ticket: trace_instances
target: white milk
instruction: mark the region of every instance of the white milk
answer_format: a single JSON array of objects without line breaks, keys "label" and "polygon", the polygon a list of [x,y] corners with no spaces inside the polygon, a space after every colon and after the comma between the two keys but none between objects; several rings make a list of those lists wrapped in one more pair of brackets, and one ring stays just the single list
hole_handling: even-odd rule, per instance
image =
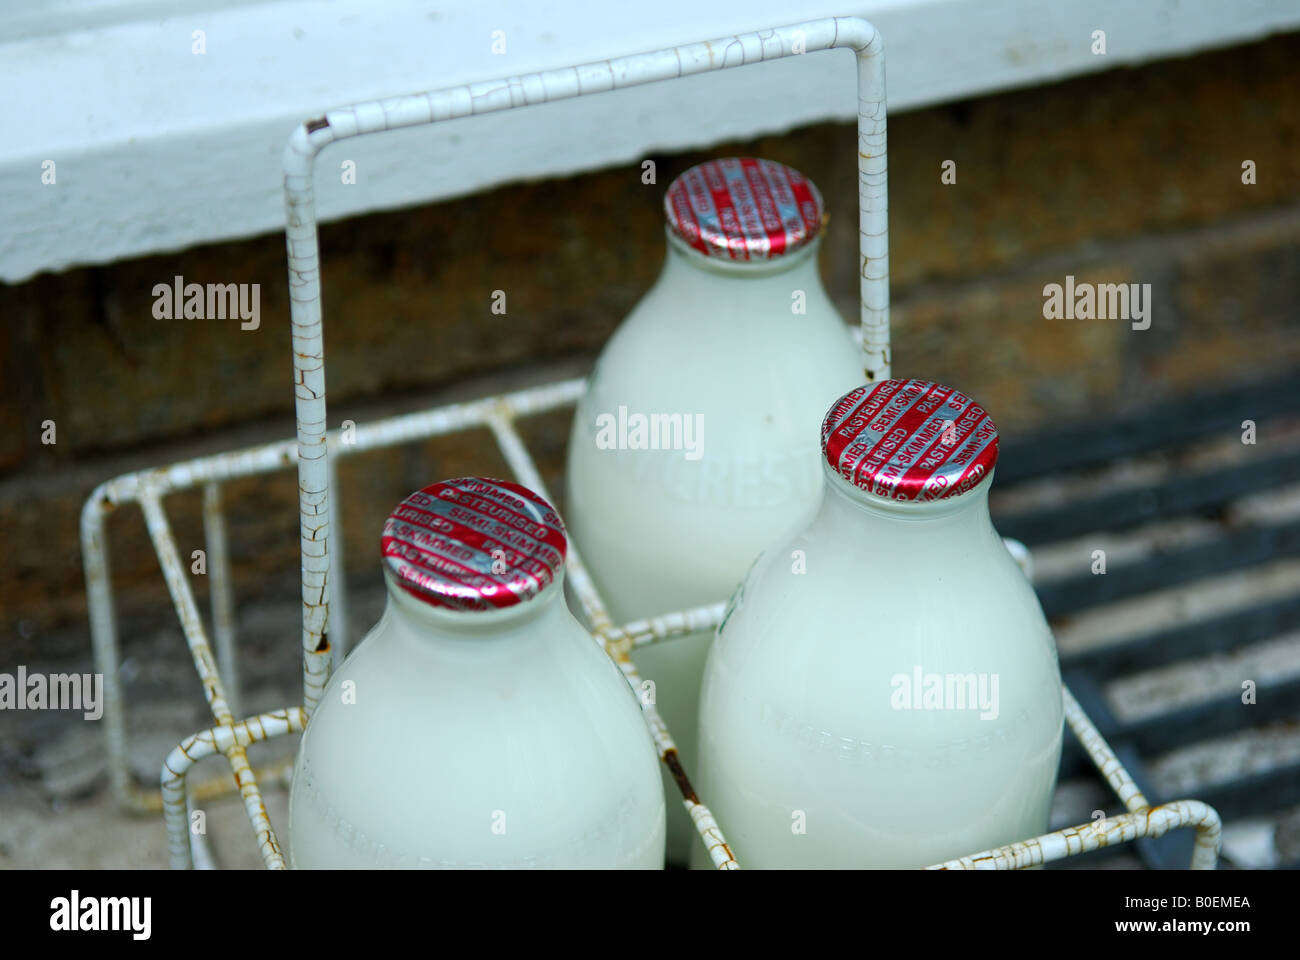
[{"label": "white milk", "polygon": [[[573,423],[568,453],[566,522],[616,623],[726,600],[762,548],[807,520],[816,509],[823,490],[816,431],[829,403],[862,381],[860,352],[820,283],[816,262],[823,213],[814,188],[793,171],[771,164],[772,176],[805,184],[801,221],[784,208],[783,253],[773,254],[770,236],[751,224],[745,250],[691,247],[723,235],[680,206],[699,167],[677,179],[666,198],[668,250],[661,276],[610,339],[599,359]],[[688,775],[694,775],[699,682],[711,634],[703,633],[638,650],[632,657],[643,676],[655,683],[656,705],[669,726]],[[665,769],[663,786],[669,799],[669,863],[686,864],[697,833],[678,802],[679,792]],[[704,165],[712,176],[735,176],[738,160],[727,169]]]},{"label": "white milk", "polygon": [[[742,868],[906,868],[922,866],[1045,833],[1061,748],[1063,712],[1055,644],[1035,594],[991,524],[986,502],[998,444],[994,423],[968,398],[932,383],[889,380],[846,396],[826,418],[825,500],[804,529],[767,549],[732,599],[709,656],[702,693],[699,793],[710,806]],[[702,849],[694,864],[708,865]]]},{"label": "white milk", "polygon": [[385,524],[383,548],[389,597],[386,614],[330,680],[302,738],[290,798],[290,865],[301,868],[429,867],[659,868],[664,858],[665,810],[655,751],[637,701],[621,672],[574,619],[561,598],[566,535],[546,501],[517,484],[470,478],[432,485],[406,499]]}]

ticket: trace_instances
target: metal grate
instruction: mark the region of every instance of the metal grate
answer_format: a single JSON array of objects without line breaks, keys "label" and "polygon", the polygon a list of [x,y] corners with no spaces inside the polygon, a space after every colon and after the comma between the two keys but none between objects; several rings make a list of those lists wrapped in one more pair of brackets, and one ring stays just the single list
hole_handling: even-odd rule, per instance
[{"label": "metal grate", "polygon": [[[286,866],[258,782],[284,780],[285,765],[256,772],[247,762],[248,745],[302,731],[348,638],[338,540],[329,530],[338,523],[333,467],[339,457],[477,427],[489,428],[517,480],[551,499],[515,426],[516,419],[570,405],[582,394],[583,380],[572,380],[358,426],[350,443],[326,432],[324,366],[318,248],[311,173],[317,153],[336,140],[841,47],[855,50],[858,62],[861,286],[861,338],[867,382],[889,377],[887,220],[883,53],[879,34],[865,20],[837,17],[560,70],[346,107],[296,129],[285,152],[285,183],[298,438],[118,477],[94,490],[82,513],[82,536],[95,656],[105,680],[105,713],[112,789],[122,805],[163,811],[173,867],[186,867],[209,860],[205,838],[190,835],[187,809],[193,800],[229,789],[229,781],[187,782],[192,764],[218,752],[227,759],[267,867]],[[125,718],[118,669],[119,655],[103,524],[105,513],[126,502],[139,502],[215,722],[181,741],[162,765],[161,792],[141,791],[131,781],[126,760]],[[236,478],[288,468],[298,465],[303,577],[303,703],[237,721],[238,687],[233,605],[220,499],[221,484]],[[1181,827],[1195,827],[1191,866],[1211,870],[1219,858],[1220,820],[1214,809],[1195,799],[1152,806],[1073,695],[1064,689],[1065,718],[1089,757],[1128,812],[936,865],[940,868],[1023,868],[1132,840],[1162,836]],[[717,626],[723,603],[620,626],[612,625],[576,551],[570,552],[568,576],[600,643],[636,690],[641,684],[627,652],[634,647]],[[217,655],[213,652],[161,504],[164,494],[202,486]],[[697,797],[678,761],[671,736],[652,705],[641,705],[662,761],[672,769],[691,816],[718,869],[739,867],[706,805]]]},{"label": "metal grate", "polygon": [[[1300,556],[1300,376],[1213,392],[1079,428],[1058,429],[1003,446],[992,504],[998,530],[1022,540],[1057,570],[1034,585],[1059,637],[1064,679],[1140,785],[1153,796],[1151,767],[1169,755],[1239,734],[1274,731],[1300,748],[1300,676],[1293,667],[1300,653]],[[1229,821],[1278,815],[1300,803],[1300,760],[1297,749],[1235,770],[1232,764],[1213,763],[1197,777],[1196,793]],[[1187,862],[1186,837],[1137,844],[1144,865],[1162,869]],[[1066,743],[1060,773],[1062,780],[1088,773],[1088,757],[1074,744]],[[1093,572],[1092,550],[1109,547],[1110,563],[1103,576]],[[1259,432],[1259,444],[1241,442],[1246,420]],[[1243,703],[1242,682],[1254,683],[1254,703]],[[1155,700],[1134,710],[1136,697]]]}]

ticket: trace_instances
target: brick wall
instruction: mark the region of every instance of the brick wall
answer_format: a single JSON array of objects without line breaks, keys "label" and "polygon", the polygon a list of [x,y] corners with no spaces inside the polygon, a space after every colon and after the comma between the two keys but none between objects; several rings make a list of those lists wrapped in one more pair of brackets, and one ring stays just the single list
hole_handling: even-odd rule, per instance
[{"label": "brick wall", "polygon": [[[1185,394],[1214,382],[1237,382],[1300,367],[1300,40],[1298,33],[1245,47],[897,116],[889,126],[895,372],[952,382],[985,401],[1008,436]],[[0,642],[7,663],[85,653],[87,628],[78,531],[79,506],[96,483],[125,471],[293,434],[284,239],[275,235],[66,273],[0,289]],[[743,152],[789,162],[818,182],[833,214],[822,263],[828,288],[848,317],[856,316],[856,171],[853,127],[830,124],[701,153],[655,157],[658,183],[643,185],[640,164],[582,177],[507,187],[481,196],[329,225],[321,231],[332,426],[582,369],[657,273],[662,253],[661,194],[672,176],[706,156]],[[485,438],[472,435],[351,460],[342,475],[348,564],[359,576],[374,575],[377,527],[393,501],[439,476],[503,470]],[[230,485],[226,493],[240,600],[270,591],[292,596],[297,575],[296,478],[291,472]],[[261,283],[261,328],[242,332],[237,321],[155,320],[152,288],[180,274],[189,282]],[[111,516],[109,530],[120,612],[127,621],[171,616],[137,510]],[[1043,286],[1076,281],[1151,284],[1151,329],[1136,331],[1124,320],[1044,320]],[[168,501],[181,553],[202,545],[198,495],[181,494]],[[532,426],[550,482],[557,483],[567,423],[555,415]],[[490,312],[494,290],[507,293],[507,315]],[[56,444],[40,442],[45,420],[56,422]],[[1242,163],[1255,163],[1256,184],[1242,184]],[[956,183],[941,182],[942,164],[955,162]]]}]

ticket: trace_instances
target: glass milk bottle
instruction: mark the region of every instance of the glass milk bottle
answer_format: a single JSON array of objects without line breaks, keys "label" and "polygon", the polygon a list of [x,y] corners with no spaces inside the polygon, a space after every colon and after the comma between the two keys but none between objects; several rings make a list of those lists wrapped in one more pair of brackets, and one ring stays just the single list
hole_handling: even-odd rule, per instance
[{"label": "glass milk bottle", "polygon": [[302,739],[292,782],[289,829],[290,864],[300,868],[456,868],[461,867],[660,868],[665,840],[665,810],[657,757],[635,695],[621,673],[568,611],[561,594],[567,534],[550,504],[522,486],[498,480],[467,478],[437,483],[409,496],[388,516],[381,541],[389,603],[380,621],[331,679]]},{"label": "glass milk bottle", "polygon": [[[732,158],[697,165],[672,182],[665,199],[667,255],[660,277],[604,347],[573,422],[568,453],[566,519],[615,623],[726,600],[761,549],[811,515],[822,493],[816,428],[831,401],[862,381],[861,354],[821,285],[816,262],[825,213],[816,187],[795,170],[772,161]],[[653,682],[655,702],[674,735],[684,767],[693,776],[699,684],[711,631],[638,649],[632,656],[643,677]],[[674,801],[669,809],[669,862],[684,865],[697,835],[685,811]],[[675,801],[679,792],[665,769],[665,792]]]},{"label": "glass milk bottle", "polygon": [[700,709],[700,788],[743,868],[905,868],[920,867],[1045,833],[1062,741],[1063,709],[1055,644],[1035,594],[991,524],[987,503],[999,437],[988,414],[970,398],[942,385],[916,380],[888,380],[853,391],[832,406],[822,427],[826,496],[809,524],[764,552],[730,602],[707,662]]}]

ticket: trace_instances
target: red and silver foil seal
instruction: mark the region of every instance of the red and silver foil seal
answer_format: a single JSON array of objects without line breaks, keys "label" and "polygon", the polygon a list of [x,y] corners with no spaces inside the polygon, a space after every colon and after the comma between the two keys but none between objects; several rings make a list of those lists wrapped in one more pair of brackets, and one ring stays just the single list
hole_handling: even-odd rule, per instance
[{"label": "red and silver foil seal", "polygon": [[565,563],[567,539],[562,521],[549,503],[525,487],[509,482],[484,478],[461,478],[436,483],[410,495],[389,514],[382,531],[381,550],[386,568],[407,592],[430,605],[465,611],[502,609],[527,601],[556,581]]},{"label": "red and silver foil seal", "polygon": [[953,389],[930,381],[890,379],[854,390],[833,404],[822,425],[822,449],[827,462],[847,482],[878,497],[894,500],[927,502],[958,496],[974,488],[990,474],[997,460],[999,440],[998,429],[986,411],[969,397]]},{"label": "red and silver foil seal", "polygon": [[818,236],[823,226],[825,212],[821,196],[811,181],[792,168],[773,161],[749,158],[725,158],[694,166],[675,179],[669,187],[664,202],[667,221],[674,234],[698,252],[710,257],[743,261],[773,259],[806,246]]}]

